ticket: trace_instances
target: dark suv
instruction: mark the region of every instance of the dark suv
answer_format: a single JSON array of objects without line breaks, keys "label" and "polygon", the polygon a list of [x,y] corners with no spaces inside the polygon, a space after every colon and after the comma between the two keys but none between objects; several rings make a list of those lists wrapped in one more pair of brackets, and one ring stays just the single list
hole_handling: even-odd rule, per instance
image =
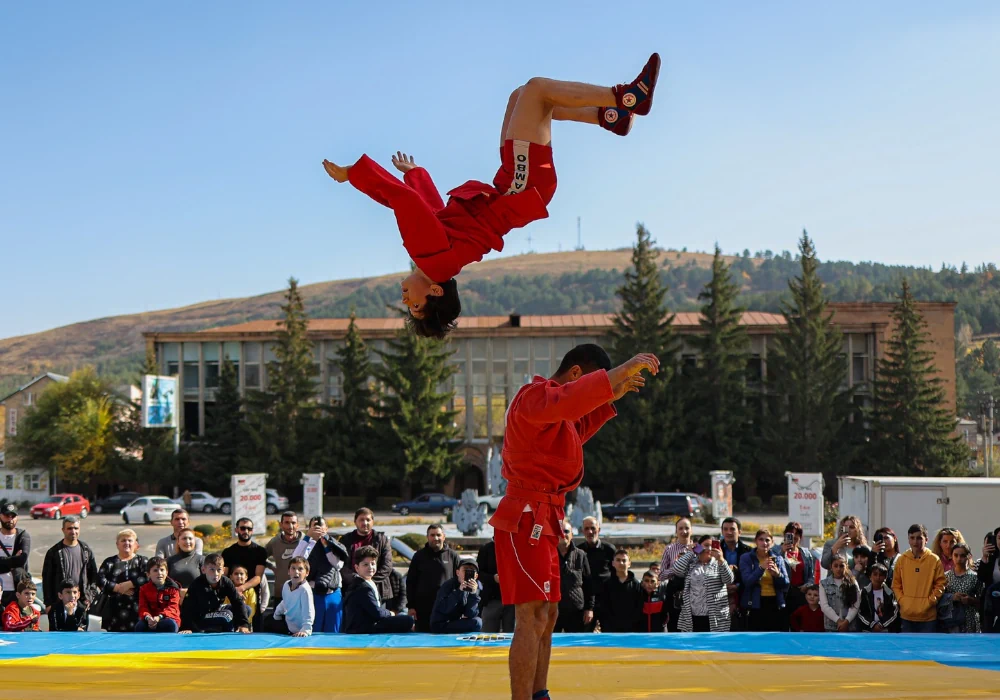
[{"label": "dark suv", "polygon": [[601,507],[604,518],[610,520],[623,519],[633,516],[638,520],[664,518],[681,516],[690,517],[702,515],[699,500],[688,493],[674,493],[644,492],[629,495],[622,499],[612,506]]}]

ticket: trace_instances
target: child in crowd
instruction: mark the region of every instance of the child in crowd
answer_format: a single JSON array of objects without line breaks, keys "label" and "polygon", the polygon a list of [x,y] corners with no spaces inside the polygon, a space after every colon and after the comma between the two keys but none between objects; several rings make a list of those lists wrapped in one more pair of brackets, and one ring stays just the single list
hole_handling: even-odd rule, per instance
[{"label": "child in crowd", "polygon": [[3,632],[39,631],[38,621],[41,614],[40,608],[35,603],[37,588],[31,580],[22,580],[16,587],[16,600],[11,602],[3,612]]},{"label": "child in crowd", "polygon": [[431,615],[431,632],[436,633],[452,633],[465,634],[482,631],[482,621],[479,611],[480,597],[482,585],[478,580],[478,565],[474,559],[463,559],[456,571],[454,577],[441,585],[438,591]]},{"label": "child in crowd", "polygon": [[791,628],[793,632],[825,632],[824,615],[820,605],[819,585],[811,584],[804,587],[805,603],[793,612],[790,619]]},{"label": "child in crowd", "polygon": [[861,631],[868,632],[900,632],[901,622],[899,616],[899,605],[892,590],[886,583],[888,576],[888,569],[883,563],[877,563],[871,566],[870,576],[871,582],[862,592],[861,601],[858,615]]},{"label": "child in crowd", "polygon": [[73,581],[68,579],[61,582],[56,600],[51,607],[48,614],[49,626],[49,631],[87,631],[88,625],[88,618],[86,610],[79,602],[80,598],[80,591],[78,585]]},{"label": "child in crowd", "polygon": [[291,559],[288,570],[288,581],[283,585],[281,599],[274,612],[271,620],[265,620],[264,631],[281,634],[290,634],[295,637],[306,637],[312,634],[315,617],[315,609],[312,589],[305,583],[311,566],[306,558],[298,556]]},{"label": "child in crowd", "polygon": [[[252,624],[254,615],[257,608],[257,596],[255,588],[249,588],[243,591],[242,598],[243,602],[248,606],[248,622]],[[232,571],[230,578],[235,586],[241,586],[245,584],[248,579],[248,573],[246,568],[242,566],[235,566]],[[225,601],[231,603],[234,601]]]},{"label": "child in crowd", "polygon": [[859,545],[852,550],[853,562],[852,573],[860,589],[864,590],[871,582],[869,571],[872,554],[871,550],[865,545]]},{"label": "child in crowd", "polygon": [[139,590],[138,598],[139,620],[135,628],[135,632],[163,632],[174,633],[178,632],[181,622],[180,610],[181,592],[180,586],[167,576],[168,568],[166,560],[161,557],[152,557],[147,564],[148,580]]},{"label": "child in crowd", "polygon": [[662,585],[658,583],[658,573],[651,568],[643,574],[641,582],[641,590],[642,614],[636,632],[661,633],[665,631],[670,617],[670,607],[668,603],[669,597],[667,590],[669,583],[665,581]]},{"label": "child in crowd", "polygon": [[[202,573],[191,585],[181,607],[181,633],[202,632],[231,632],[250,633],[246,606],[240,603],[243,599],[231,580],[223,575],[224,560],[221,554],[215,553],[206,556],[202,568]],[[231,605],[223,602],[228,600],[237,602]]]},{"label": "child in crowd", "polygon": [[353,563],[356,576],[352,582],[344,600],[343,632],[350,634],[395,633],[411,632],[415,621],[408,615],[396,615],[382,607],[377,587],[373,581],[379,556],[378,550],[367,544],[357,549],[354,554]]}]

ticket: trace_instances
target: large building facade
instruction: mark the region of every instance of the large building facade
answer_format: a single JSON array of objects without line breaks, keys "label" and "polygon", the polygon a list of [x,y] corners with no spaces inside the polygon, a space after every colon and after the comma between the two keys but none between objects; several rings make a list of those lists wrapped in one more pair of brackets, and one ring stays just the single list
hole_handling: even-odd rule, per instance
[{"label": "large building facade", "polygon": [[[565,353],[576,344],[602,341],[612,326],[612,316],[605,315],[513,316],[463,317],[450,342],[453,348],[452,408],[457,411],[456,422],[464,429],[468,471],[459,477],[460,485],[481,488],[489,448],[502,442],[505,410],[517,389],[535,375],[550,376]],[[267,364],[273,361],[278,321],[257,321],[187,333],[149,331],[144,334],[163,374],[179,376],[183,403],[181,414],[185,435],[203,435],[218,384],[221,363],[228,358],[237,368],[241,391],[267,388]],[[891,304],[873,303],[831,304],[833,323],[842,329],[846,370],[845,381],[856,389],[857,402],[868,401],[874,363],[883,353],[892,331]],[[311,319],[308,334],[314,345],[314,360],[317,370],[317,401],[337,403],[342,387],[337,358],[348,327],[348,319]],[[919,303],[918,307],[927,321],[931,344],[950,407],[955,407],[954,303]],[[784,324],[783,316],[749,311],[741,319],[750,337],[749,382],[762,382],[768,375],[768,348],[770,339]],[[372,351],[372,362],[379,363],[378,351],[403,327],[401,319],[357,319],[358,329]],[[682,338],[699,332],[698,313],[678,313],[673,324]],[[697,362],[696,353],[686,343],[677,362]]]}]

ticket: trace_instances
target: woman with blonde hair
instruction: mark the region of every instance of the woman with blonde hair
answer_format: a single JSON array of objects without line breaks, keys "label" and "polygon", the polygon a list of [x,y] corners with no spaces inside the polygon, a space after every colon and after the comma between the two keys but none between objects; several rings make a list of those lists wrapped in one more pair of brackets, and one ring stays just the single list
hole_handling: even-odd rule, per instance
[{"label": "woman with blonde hair", "polygon": [[951,571],[954,565],[952,559],[952,550],[955,545],[960,543],[964,543],[964,539],[960,531],[954,528],[944,527],[938,531],[931,547],[931,551],[940,558],[945,572]]},{"label": "woman with blonde hair", "polygon": [[853,549],[860,545],[868,546],[868,542],[865,536],[863,525],[857,516],[847,515],[840,520],[835,538],[825,543],[821,559],[821,565],[823,569],[830,571],[834,555],[839,554],[843,555],[848,565],[848,569],[852,569],[854,565],[853,558]]},{"label": "woman with blonde hair", "polygon": [[114,632],[133,632],[138,622],[138,589],[147,582],[147,559],[138,553],[138,537],[133,529],[123,529],[118,534],[116,540],[118,554],[105,559],[98,571],[97,584],[101,592],[99,600],[104,600],[101,611],[102,629]]}]

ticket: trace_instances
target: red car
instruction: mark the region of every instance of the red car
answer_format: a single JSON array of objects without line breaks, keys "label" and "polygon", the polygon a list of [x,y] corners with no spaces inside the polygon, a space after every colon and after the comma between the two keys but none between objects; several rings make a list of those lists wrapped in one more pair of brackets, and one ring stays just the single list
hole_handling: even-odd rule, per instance
[{"label": "red car", "polygon": [[41,503],[34,505],[30,511],[32,519],[37,519],[43,517],[57,519],[69,515],[77,515],[82,518],[86,518],[90,511],[90,504],[87,498],[77,494],[53,494]]}]

